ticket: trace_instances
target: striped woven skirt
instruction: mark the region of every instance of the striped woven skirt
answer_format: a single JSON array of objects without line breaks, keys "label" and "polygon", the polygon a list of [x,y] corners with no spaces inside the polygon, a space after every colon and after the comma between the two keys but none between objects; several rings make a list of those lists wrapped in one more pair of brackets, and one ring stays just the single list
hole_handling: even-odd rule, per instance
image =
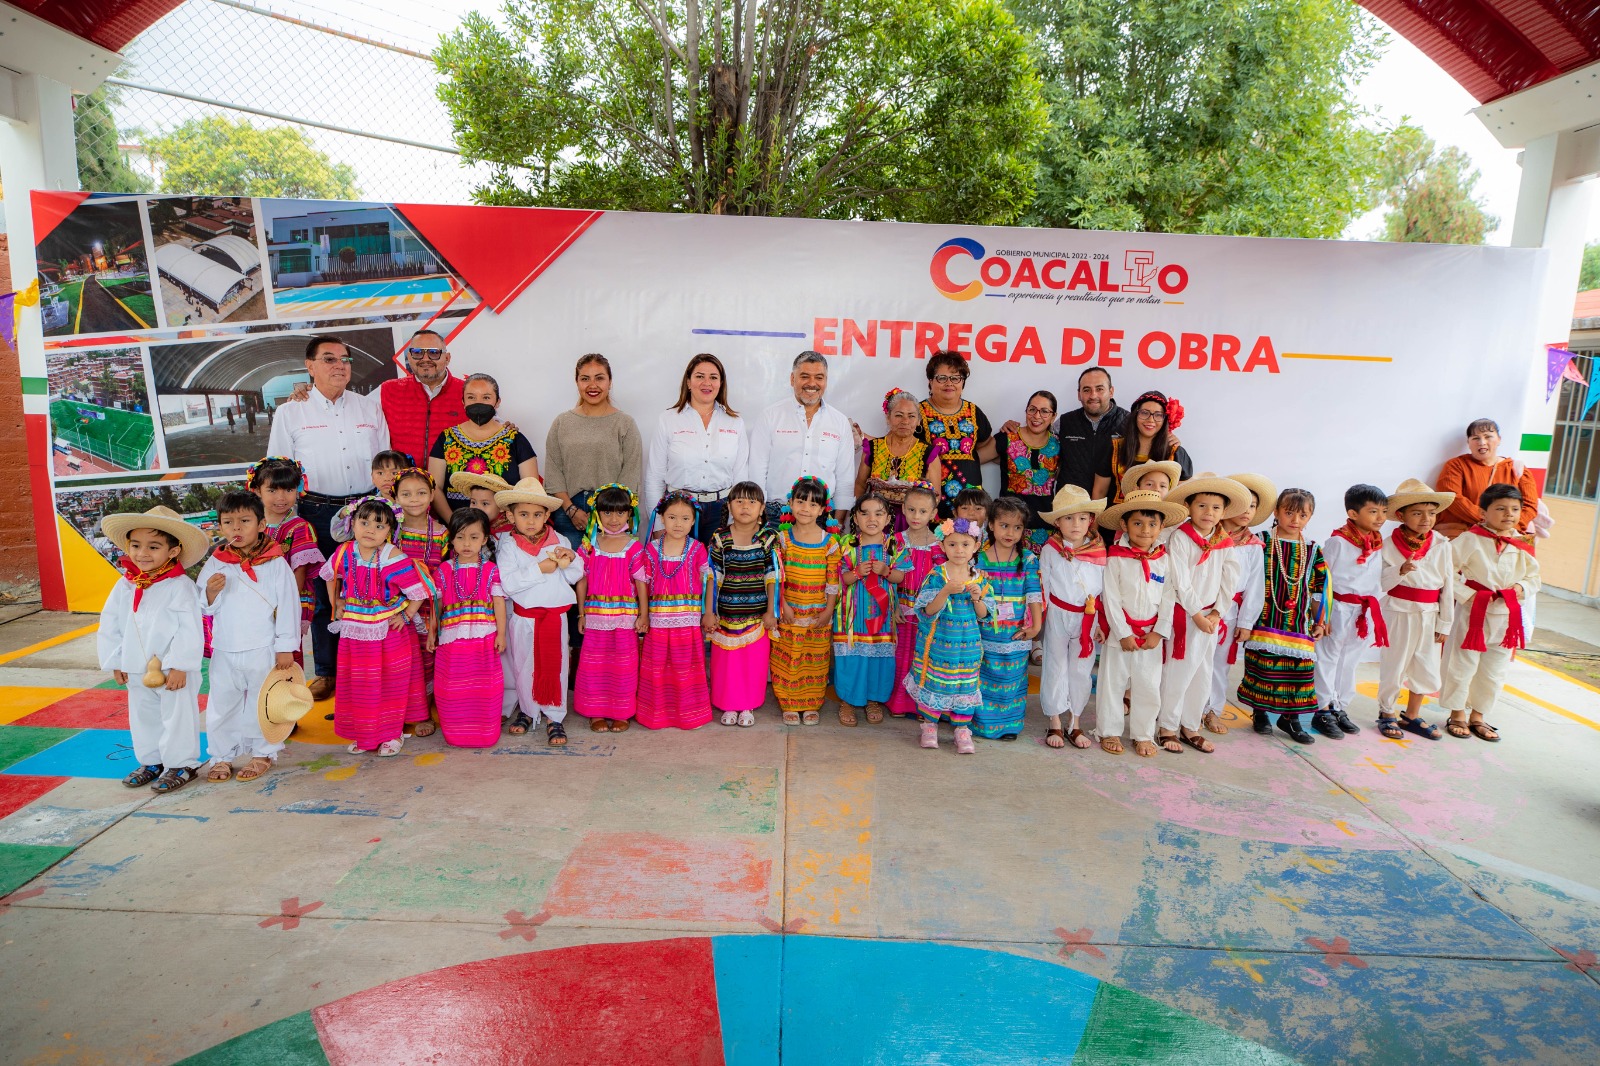
[{"label": "striped woven skirt", "polygon": [[982,704],[979,682],[982,647],[978,639],[964,640],[928,640],[924,629],[917,656],[902,686],[913,699],[923,720],[936,722],[943,716],[958,725],[968,725]]},{"label": "striped woven skirt", "polygon": [[637,722],[648,729],[666,728],[695,729],[710,722],[712,711],[707,681],[704,639],[701,628],[697,626],[671,627],[652,626],[644,639],[637,700]]},{"label": "striped woven skirt", "polygon": [[409,704],[422,696],[413,686],[420,683],[420,667],[415,633],[408,625],[389,632],[380,640],[341,639],[336,673],[335,734],[355,743],[360,750],[375,750],[382,742],[400,738]]},{"label": "striped woven skirt", "polygon": [[500,656],[495,651],[493,633],[478,637],[459,639],[440,645],[435,655],[436,677],[434,690],[441,734],[447,744],[464,747],[489,747],[500,738],[504,677]]},{"label": "striped woven skirt", "polygon": [[760,619],[756,617],[742,622],[721,619],[713,636],[710,656],[711,702],[715,708],[725,711],[752,711],[764,705],[769,677],[771,642]]},{"label": "striped woven skirt", "polygon": [[1317,704],[1314,688],[1315,660],[1269,653],[1246,647],[1244,673],[1237,694],[1240,703],[1257,711],[1290,715],[1316,712]]},{"label": "striped woven skirt", "polygon": [[[780,625],[771,649],[770,664],[774,693],[782,712],[819,711],[824,702],[830,662],[832,634],[825,614],[814,627],[804,628]],[[814,616],[822,614],[819,607],[810,613]]]},{"label": "striped woven skirt", "polygon": [[586,717],[619,720],[631,719],[636,715],[639,677],[639,639],[631,624],[624,628],[585,631],[574,689],[573,712]]},{"label": "striped woven skirt", "polygon": [[917,649],[919,626],[915,615],[898,619],[895,652],[894,679],[893,691],[887,705],[891,714],[906,717],[916,716],[917,711],[916,704],[904,687],[904,682],[912,667]]},{"label": "striped woven skirt", "polygon": [[1028,670],[1031,641],[993,641],[985,640],[979,676],[983,704],[973,719],[972,728],[976,735],[990,738],[1019,735],[1022,731],[1028,693]]},{"label": "striped woven skirt", "polygon": [[[435,696],[435,652],[428,652],[421,645],[419,640],[416,658],[415,671],[417,678],[416,692],[420,698],[408,704],[406,719],[407,724],[423,721],[430,718],[430,706]],[[424,601],[417,616],[425,626],[432,614],[432,602]]]}]

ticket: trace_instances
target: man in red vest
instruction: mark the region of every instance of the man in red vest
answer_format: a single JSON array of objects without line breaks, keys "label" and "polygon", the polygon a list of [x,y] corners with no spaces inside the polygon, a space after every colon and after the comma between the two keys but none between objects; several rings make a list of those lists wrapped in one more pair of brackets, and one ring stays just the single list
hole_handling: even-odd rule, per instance
[{"label": "man in red vest", "polygon": [[379,398],[390,432],[391,448],[411,456],[416,466],[426,469],[429,451],[441,432],[466,420],[463,398],[464,379],[449,372],[450,354],[442,335],[430,329],[422,329],[413,334],[401,352],[410,375],[382,382]]}]

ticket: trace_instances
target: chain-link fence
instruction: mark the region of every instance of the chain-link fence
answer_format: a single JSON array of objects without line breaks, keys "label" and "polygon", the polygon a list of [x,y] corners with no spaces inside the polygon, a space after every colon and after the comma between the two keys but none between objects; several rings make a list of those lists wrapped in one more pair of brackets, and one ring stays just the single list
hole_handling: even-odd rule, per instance
[{"label": "chain-link fence", "polygon": [[438,78],[428,53],[472,5],[462,1],[391,0],[381,5],[360,0],[189,0],[142,34],[124,51],[128,61],[103,88],[76,101],[80,180],[85,190],[274,195],[386,201],[465,202],[485,177],[480,168],[464,166],[453,148],[448,115],[434,92]]}]

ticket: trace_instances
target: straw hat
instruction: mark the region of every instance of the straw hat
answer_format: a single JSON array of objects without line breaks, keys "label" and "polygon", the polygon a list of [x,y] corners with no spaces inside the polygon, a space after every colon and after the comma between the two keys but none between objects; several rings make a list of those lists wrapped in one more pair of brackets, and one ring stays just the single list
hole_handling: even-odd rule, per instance
[{"label": "straw hat", "polygon": [[471,488],[486,488],[498,494],[512,489],[512,485],[496,475],[473,473],[459,471],[452,474],[449,480],[449,489],[465,496]]},{"label": "straw hat", "polygon": [[124,513],[103,516],[100,524],[103,534],[126,554],[128,550],[129,535],[135,529],[155,529],[171,535],[178,540],[180,547],[179,565],[185,570],[201,561],[210,546],[210,539],[204,531],[188,523],[176,512],[165,506],[157,506],[142,514]]},{"label": "straw hat", "polygon": [[534,503],[553,511],[561,507],[561,502],[558,498],[548,495],[545,491],[542,481],[537,476],[520,479],[512,488],[494,493],[496,504],[504,510],[518,503]]},{"label": "straw hat", "polygon": [[1168,475],[1169,488],[1178,484],[1182,475],[1182,468],[1178,462],[1169,461],[1148,461],[1129,468],[1122,476],[1119,488],[1120,494],[1125,496],[1136,490],[1138,481],[1147,474],[1154,472],[1162,472]]},{"label": "straw hat", "polygon": [[1119,528],[1123,515],[1131,511],[1140,510],[1154,511],[1163,515],[1163,526],[1179,523],[1189,516],[1185,505],[1169,502],[1159,494],[1148,490],[1135,490],[1124,498],[1123,502],[1107,508],[1099,515],[1098,522],[1101,527],[1111,530]]},{"label": "straw hat", "polygon": [[1270,517],[1275,509],[1278,493],[1275,484],[1263,475],[1251,473],[1240,473],[1227,476],[1231,480],[1237,482],[1256,495],[1259,502],[1254,512],[1250,515],[1248,525],[1253,526],[1259,525]]},{"label": "straw hat", "polygon": [[1388,497],[1387,504],[1391,521],[1399,521],[1398,510],[1408,506],[1421,503],[1435,503],[1441,511],[1450,506],[1457,497],[1454,493],[1436,491],[1419,479],[1409,478],[1402,482],[1393,494]]},{"label": "straw hat", "polygon": [[1061,488],[1055,495],[1052,501],[1052,509],[1042,513],[1041,518],[1052,526],[1058,519],[1079,513],[1100,513],[1106,506],[1106,501],[1091,499],[1086,491],[1077,485],[1070,484]]},{"label": "straw hat", "polygon": [[286,667],[276,667],[268,673],[259,691],[257,711],[259,728],[268,743],[277,744],[284,742],[295,728],[295,724],[311,710],[314,701],[312,693],[306,685],[302,669],[297,663]]},{"label": "straw hat", "polygon": [[1181,483],[1173,488],[1165,497],[1167,501],[1186,505],[1194,495],[1209,493],[1223,496],[1228,501],[1224,513],[1224,518],[1236,518],[1251,510],[1250,490],[1240,482],[1205,471],[1196,477]]}]

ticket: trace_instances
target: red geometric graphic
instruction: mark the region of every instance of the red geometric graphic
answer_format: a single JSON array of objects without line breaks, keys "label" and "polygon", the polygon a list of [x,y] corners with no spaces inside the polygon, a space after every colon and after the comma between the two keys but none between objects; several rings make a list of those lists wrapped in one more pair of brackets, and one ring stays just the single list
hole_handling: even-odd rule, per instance
[{"label": "red geometric graphic", "polygon": [[497,314],[505,308],[599,218],[604,212],[560,209],[419,204],[393,204],[393,208],[443,257],[451,269]]}]

